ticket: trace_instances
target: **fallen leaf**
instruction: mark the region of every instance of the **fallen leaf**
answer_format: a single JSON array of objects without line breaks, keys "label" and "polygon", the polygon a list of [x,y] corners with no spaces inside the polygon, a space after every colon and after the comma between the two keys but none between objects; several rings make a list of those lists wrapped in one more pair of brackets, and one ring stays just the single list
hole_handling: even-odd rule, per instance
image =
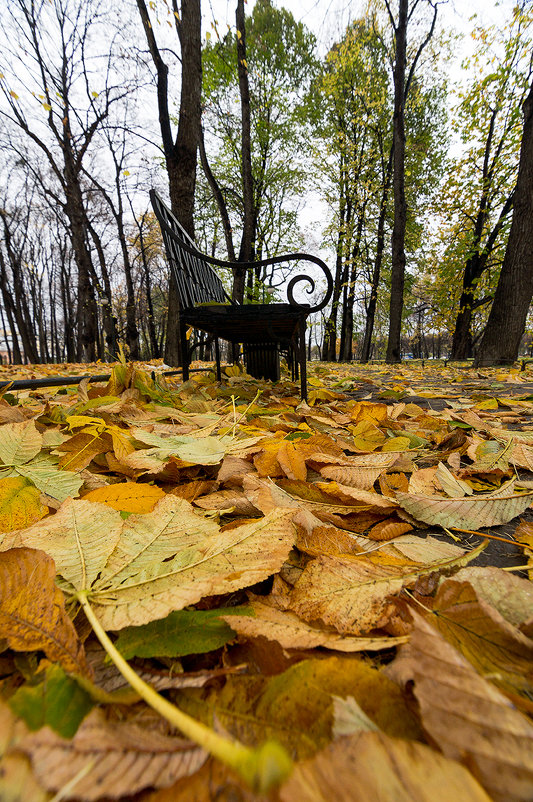
[{"label": "fallen leaf", "polygon": [[0,532],[10,532],[18,529],[22,529],[43,518],[48,512],[48,508],[41,503],[39,490],[24,478],[19,476],[10,478],[0,479]]},{"label": "fallen leaf", "polygon": [[458,499],[448,499],[410,493],[397,492],[396,498],[401,507],[416,519],[431,525],[440,525],[448,528],[473,529],[494,526],[506,523],[524,512],[533,500],[533,492],[522,494],[511,494],[506,496],[482,495]]},{"label": "fallen leaf", "polygon": [[[398,687],[380,671],[355,656],[335,656],[322,659],[306,660],[300,662],[274,677],[250,676],[229,677],[222,691],[213,690],[201,706],[207,706],[209,717],[215,716],[229,733],[247,743],[261,743],[268,737],[275,738],[299,759],[313,754],[331,739],[334,717],[333,696],[353,695],[365,713],[382,729],[390,735],[408,738],[419,738],[421,733]],[[186,697],[182,694],[179,699],[182,705]]]},{"label": "fallen leaf", "polygon": [[115,644],[124,658],[128,660],[134,657],[173,657],[210,652],[221,647],[236,637],[230,622],[235,618],[239,620],[244,619],[253,614],[252,608],[242,607],[223,608],[212,610],[181,610],[170,613],[166,618],[155,621],[140,627],[129,627],[122,629]]},{"label": "fallen leaf", "polygon": [[55,585],[56,570],[52,559],[42,551],[26,548],[17,548],[0,553],[0,637],[5,638],[10,647],[17,651],[43,650],[50,660],[58,662],[66,670],[83,674],[88,672],[83,649],[73,625],[66,612],[63,594]]},{"label": "fallen leaf", "polygon": [[96,512],[95,503],[82,500],[66,502],[58,513],[37,531],[35,526],[19,533],[21,543],[28,545],[40,542],[56,562],[57,571],[66,582],[63,590],[72,595],[79,591],[87,591],[95,612],[105,628],[114,629],[145,624],[198,601],[204,596],[224,593],[254,584],[266,578],[281,567],[293,544],[295,535],[290,513],[276,510],[261,520],[221,533],[217,524],[196,513],[187,501],[167,494],[150,513],[131,515],[125,522],[118,512],[104,505]]},{"label": "fallen leaf", "polygon": [[27,684],[17,690],[9,699],[9,704],[12,710],[24,720],[30,730],[34,731],[48,725],[57,733],[65,738],[72,738],[83,720],[93,707],[93,703],[90,696],[75,679],[70,677],[57,665],[51,665],[46,670],[41,682],[33,685]]},{"label": "fallen leaf", "polygon": [[393,609],[392,597],[398,594],[402,588],[414,583],[419,576],[460,565],[474,558],[471,551],[468,555],[463,552],[460,556],[432,562],[423,566],[403,565],[383,565],[374,563],[366,555],[320,556],[306,565],[290,596],[290,609],[307,622],[321,622],[345,635],[361,635],[385,625]]},{"label": "fallen leaf", "polygon": [[142,727],[133,723],[116,721],[106,721],[102,711],[94,710],[83,722],[72,740],[64,740],[46,727],[34,734],[28,735],[18,744],[18,748],[30,757],[35,774],[40,784],[52,793],[57,793],[73,779],[78,778],[71,790],[77,799],[92,802],[102,797],[102,791],[108,799],[131,795],[145,788],[170,786],[180,778],[187,777],[199,768],[207,758],[206,752],[190,742],[178,737],[161,734],[156,727],[149,728],[146,721],[140,723]]},{"label": "fallen leaf", "polygon": [[446,579],[439,587],[429,617],[432,623],[451,644],[463,654],[482,676],[490,678],[500,689],[529,697],[533,695],[533,642],[508,621],[493,607],[483,599],[478,598],[474,589],[469,582]]},{"label": "fallen leaf", "polygon": [[166,495],[160,488],[152,485],[132,482],[128,482],[111,485],[93,490],[83,496],[84,500],[102,503],[116,510],[134,513],[144,513],[151,512],[156,503]]},{"label": "fallen leaf", "polygon": [[313,758],[297,764],[292,775],[280,790],[280,799],[284,802],[332,802],[362,802],[366,800],[378,800],[400,802],[449,802],[452,798],[465,802],[492,802],[482,788],[463,766],[439,754],[424,744],[396,739],[379,732],[362,732],[356,735],[341,738],[324,749]]},{"label": "fallen leaf", "polygon": [[264,637],[272,641],[277,641],[284,649],[309,649],[320,647],[343,652],[377,651],[394,647],[406,641],[404,637],[396,638],[381,637],[369,638],[341,637],[338,633],[312,627],[290,612],[279,610],[256,599],[251,606],[254,616],[225,615],[221,616],[236,633],[245,637]]},{"label": "fallen leaf", "polygon": [[442,637],[436,629],[413,610],[414,627],[409,644],[403,648],[388,673],[394,673],[403,682],[414,680],[414,693],[420,707],[420,716],[424,728],[446,757],[463,762],[496,802],[525,802],[533,796],[533,724],[513,707],[507,698],[489,682],[481,677],[464,657]]}]

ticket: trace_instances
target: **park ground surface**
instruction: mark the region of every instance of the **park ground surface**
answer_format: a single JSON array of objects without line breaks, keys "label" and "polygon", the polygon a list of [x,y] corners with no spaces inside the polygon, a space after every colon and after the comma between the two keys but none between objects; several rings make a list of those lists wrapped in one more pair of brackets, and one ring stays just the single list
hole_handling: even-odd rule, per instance
[{"label": "park ground surface", "polygon": [[[2,723],[0,798],[164,802],[171,800],[415,800],[528,800],[533,796],[533,370],[526,364],[510,368],[474,370],[466,365],[411,361],[403,365],[310,363],[308,404],[300,401],[297,384],[258,382],[236,366],[226,368],[220,385],[210,370],[195,372],[188,383],[162,376],[163,364],[155,363],[3,367],[0,381],[111,372],[110,382],[1,392],[0,415],[0,716]],[[246,768],[224,746],[205,749],[205,737],[159,718],[131,689],[105,654],[100,624],[135,670],[181,709],[226,740],[246,746]],[[266,739],[278,742],[285,752],[259,752]]]}]

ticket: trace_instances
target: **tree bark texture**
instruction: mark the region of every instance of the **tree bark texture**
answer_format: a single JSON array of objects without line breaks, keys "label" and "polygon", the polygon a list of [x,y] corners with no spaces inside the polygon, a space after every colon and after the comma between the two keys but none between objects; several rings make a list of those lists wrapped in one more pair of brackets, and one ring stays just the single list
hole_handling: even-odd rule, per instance
[{"label": "tree bark texture", "polygon": [[516,360],[522,336],[524,332],[527,315],[533,294],[533,82],[523,106],[524,125],[522,137],[519,168],[514,198],[513,214],[510,232],[501,272],[486,328],[482,338],[476,359],[476,365],[505,364]]},{"label": "tree bark texture", "polygon": [[405,192],[405,151],[406,139],[405,134],[406,60],[407,44],[408,0],[399,0],[398,24],[395,28],[395,57],[393,77],[395,94],[394,99],[393,130],[393,175],[394,221],[392,236],[392,260],[389,328],[386,361],[390,363],[401,362],[401,347],[400,343],[403,302],[405,267],[406,262],[404,246],[407,215],[407,206]]},{"label": "tree bark texture", "polygon": [[[241,166],[243,197],[243,231],[238,261],[249,262],[254,259],[255,239],[254,190],[253,184],[251,144],[251,115],[248,73],[246,57],[246,38],[244,4],[244,0],[237,0],[236,14],[237,46],[237,59],[241,112]],[[242,303],[244,299],[246,273],[244,269],[235,269],[232,297],[235,301]]]},{"label": "tree bark texture", "polygon": [[[197,153],[200,137],[201,115],[201,87],[202,77],[201,54],[201,19],[200,0],[182,0],[178,31],[181,49],[181,89],[178,128],[175,140],[172,135],[168,94],[168,67],[163,60],[157,45],[144,0],[136,0],[157,75],[157,94],[159,119],[169,183],[169,192],[172,211],[190,236],[194,238],[194,199],[196,179]],[[169,282],[168,315],[165,360],[168,365],[177,365],[181,363],[179,328],[179,297],[172,275]]]}]

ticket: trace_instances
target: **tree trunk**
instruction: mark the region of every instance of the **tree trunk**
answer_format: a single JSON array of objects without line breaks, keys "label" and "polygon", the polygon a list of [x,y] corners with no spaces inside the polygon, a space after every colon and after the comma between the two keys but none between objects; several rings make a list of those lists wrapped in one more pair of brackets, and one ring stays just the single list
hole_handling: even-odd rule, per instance
[{"label": "tree trunk", "polygon": [[[239,262],[249,262],[254,259],[255,241],[255,230],[254,197],[251,152],[251,117],[248,72],[246,58],[246,38],[244,4],[244,0],[237,0],[236,14],[237,46],[237,60],[241,113],[241,173],[243,192],[243,229],[239,257]],[[244,299],[246,276],[246,270],[237,268],[234,272],[234,281],[232,295],[233,300],[242,303]]]},{"label": "tree trunk", "polygon": [[377,304],[378,290],[380,281],[381,269],[385,247],[385,223],[387,214],[393,163],[393,145],[390,151],[385,175],[378,222],[376,248],[371,284],[370,295],[366,312],[365,332],[361,354],[361,361],[366,363],[370,360],[371,347]]},{"label": "tree trunk", "polygon": [[517,181],[514,197],[514,204],[512,222],[503,264],[487,325],[476,358],[476,365],[505,364],[516,360],[522,336],[524,332],[527,315],[533,294],[533,82],[523,106],[524,124]]},{"label": "tree trunk", "polygon": [[[168,69],[160,54],[144,0],[136,0],[153,62],[157,72],[157,91],[159,119],[169,184],[169,192],[172,211],[190,236],[194,238],[194,202],[198,143],[200,139],[202,66],[201,61],[201,15],[200,0],[181,0],[181,19],[177,24],[181,50],[181,90],[178,129],[175,141],[172,136],[168,94]],[[171,274],[169,281],[167,332],[164,358],[168,365],[181,365],[179,329],[179,297],[175,282]],[[179,16],[174,2],[175,20]]]},{"label": "tree trunk", "polygon": [[393,166],[394,223],[392,235],[392,261],[389,329],[386,359],[387,363],[396,363],[401,361],[401,331],[405,270],[405,252],[404,248],[407,213],[407,206],[405,192],[405,88],[408,10],[408,0],[399,0],[399,8],[398,23],[395,29],[396,36],[394,69],[393,76],[395,93],[393,123]]}]

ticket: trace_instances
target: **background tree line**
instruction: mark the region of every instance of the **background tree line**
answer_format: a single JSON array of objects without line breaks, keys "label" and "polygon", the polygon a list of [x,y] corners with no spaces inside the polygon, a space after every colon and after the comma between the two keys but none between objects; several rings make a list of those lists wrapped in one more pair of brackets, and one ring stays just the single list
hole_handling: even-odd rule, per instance
[{"label": "background tree line", "polygon": [[[533,291],[532,202],[533,185],[531,69],[533,9],[518,3],[497,28],[472,28],[473,50],[456,87],[447,78],[455,41],[443,31],[438,0],[371,0],[322,58],[313,34],[286,9],[258,0],[246,17],[243,0],[236,0],[235,26],[223,32],[215,21],[202,41],[200,0],[127,0],[117,8],[99,0],[6,0],[0,49],[0,118],[2,173],[0,204],[0,329],[9,362],[68,362],[112,358],[122,342],[133,358],[165,358],[169,364],[179,364],[176,293],[167,273],[158,227],[147,204],[151,185],[168,195],[174,212],[203,250],[238,263],[294,250],[328,248],[335,284],[331,309],[310,324],[309,346],[327,360],[445,356],[487,363],[516,358]],[[223,278],[234,300],[247,303],[274,297],[287,276],[237,268]],[[317,221],[307,233],[299,225],[301,207],[317,198]]]}]

